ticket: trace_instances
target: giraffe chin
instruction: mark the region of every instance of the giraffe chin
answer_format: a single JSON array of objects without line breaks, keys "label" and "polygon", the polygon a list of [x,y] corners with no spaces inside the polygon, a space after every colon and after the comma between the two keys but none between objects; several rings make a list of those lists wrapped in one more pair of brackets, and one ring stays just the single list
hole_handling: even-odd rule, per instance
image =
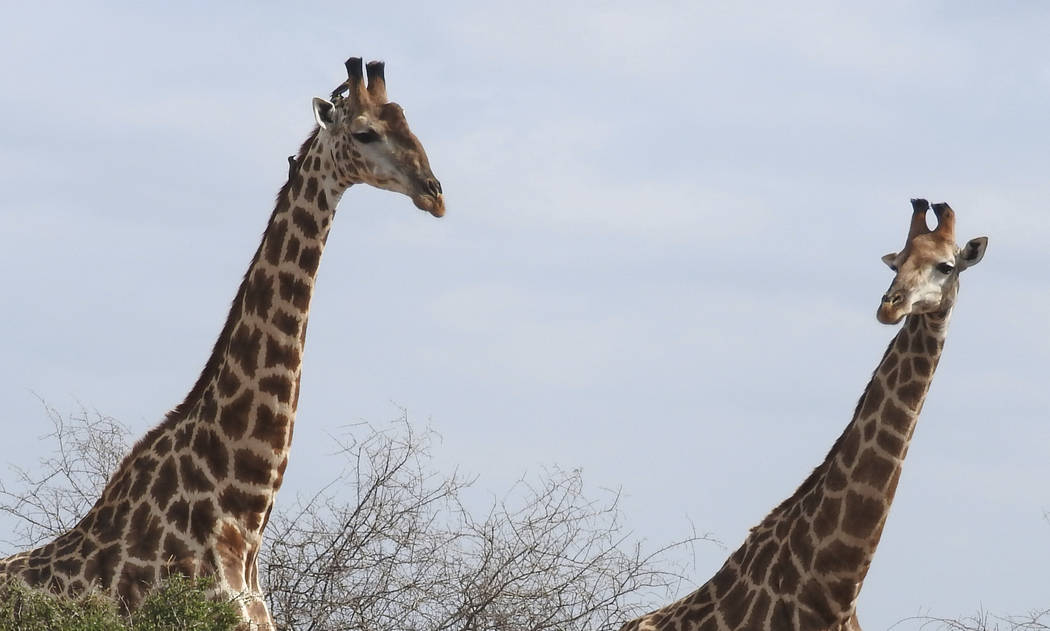
[{"label": "giraffe chin", "polygon": [[435,197],[430,195],[420,195],[412,198],[412,200],[416,207],[429,213],[436,218],[440,218],[444,216],[445,212],[445,207],[443,195],[439,195]]}]

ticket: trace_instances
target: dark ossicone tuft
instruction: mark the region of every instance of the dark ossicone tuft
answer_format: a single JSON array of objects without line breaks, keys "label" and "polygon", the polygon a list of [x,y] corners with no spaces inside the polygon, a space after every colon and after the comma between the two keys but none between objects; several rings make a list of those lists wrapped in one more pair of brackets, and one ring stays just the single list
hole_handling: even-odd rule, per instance
[{"label": "dark ossicone tuft", "polygon": [[367,78],[370,83],[376,79],[385,80],[384,71],[385,63],[380,61],[369,61],[366,66]]},{"label": "dark ossicone tuft", "polygon": [[359,57],[349,57],[345,63],[345,66],[350,80],[359,80],[363,77],[362,68],[362,59]]}]

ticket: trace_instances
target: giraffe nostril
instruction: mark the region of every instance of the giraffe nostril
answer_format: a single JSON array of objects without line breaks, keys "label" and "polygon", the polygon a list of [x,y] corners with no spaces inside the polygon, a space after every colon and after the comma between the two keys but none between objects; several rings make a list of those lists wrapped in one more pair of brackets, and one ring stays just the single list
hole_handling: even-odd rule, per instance
[{"label": "giraffe nostril", "polygon": [[891,294],[883,294],[882,301],[884,304],[895,305],[901,302],[903,296],[899,293]]},{"label": "giraffe nostril", "polygon": [[442,194],[442,189],[440,183],[435,179],[431,178],[426,181],[426,187],[428,192],[432,195],[437,196]]}]

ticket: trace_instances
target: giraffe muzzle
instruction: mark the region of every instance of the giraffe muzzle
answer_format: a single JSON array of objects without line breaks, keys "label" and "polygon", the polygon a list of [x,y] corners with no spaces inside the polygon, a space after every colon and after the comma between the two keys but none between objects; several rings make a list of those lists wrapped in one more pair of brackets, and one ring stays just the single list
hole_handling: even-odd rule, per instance
[{"label": "giraffe muzzle", "polygon": [[885,301],[880,304],[876,314],[877,319],[880,323],[890,325],[899,323],[904,318],[906,310],[898,303],[894,304]]},{"label": "giraffe muzzle", "polygon": [[429,213],[433,216],[437,218],[443,217],[445,213],[445,207],[443,195],[433,196],[428,194],[426,195],[419,195],[412,198],[416,207]]},{"label": "giraffe muzzle", "polygon": [[897,324],[905,315],[908,310],[903,291],[895,290],[891,287],[892,290],[883,295],[876,315],[879,322],[885,324]]},{"label": "giraffe muzzle", "polygon": [[415,205],[420,209],[428,212],[433,216],[439,218],[444,216],[445,212],[445,206],[442,189],[440,184],[435,178],[427,178],[423,186],[423,191],[412,198]]}]

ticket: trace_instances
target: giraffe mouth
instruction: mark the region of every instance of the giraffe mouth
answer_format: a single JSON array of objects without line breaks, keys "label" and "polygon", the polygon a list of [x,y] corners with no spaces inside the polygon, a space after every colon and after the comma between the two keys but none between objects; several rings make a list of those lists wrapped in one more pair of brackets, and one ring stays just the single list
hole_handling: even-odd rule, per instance
[{"label": "giraffe mouth", "polygon": [[412,198],[416,207],[429,213],[436,218],[440,218],[444,216],[445,212],[445,206],[444,199],[442,194],[435,195],[427,194],[422,194]]}]

